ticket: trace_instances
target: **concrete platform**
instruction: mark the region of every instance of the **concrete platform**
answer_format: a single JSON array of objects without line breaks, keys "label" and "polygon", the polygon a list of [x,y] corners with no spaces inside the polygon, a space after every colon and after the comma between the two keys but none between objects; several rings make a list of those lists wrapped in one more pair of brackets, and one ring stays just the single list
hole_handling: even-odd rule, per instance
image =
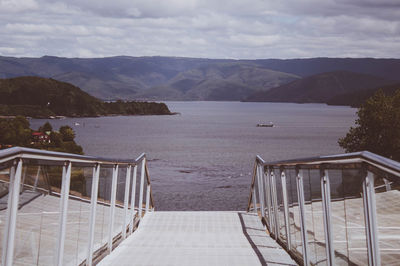
[{"label": "concrete platform", "polygon": [[154,212],[146,214],[137,230],[123,242],[109,255],[102,260],[98,265],[104,266],[109,265],[224,265],[228,266],[235,265],[297,265],[286,252],[265,232],[259,219],[255,214],[242,212]]}]

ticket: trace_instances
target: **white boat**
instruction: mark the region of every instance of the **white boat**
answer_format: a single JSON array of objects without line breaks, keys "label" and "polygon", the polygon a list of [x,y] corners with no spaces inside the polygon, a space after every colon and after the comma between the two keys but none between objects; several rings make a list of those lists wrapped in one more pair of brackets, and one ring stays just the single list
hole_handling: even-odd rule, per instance
[{"label": "white boat", "polygon": [[271,122],[270,122],[266,124],[265,123],[261,123],[257,124],[257,127],[272,127],[275,125]]}]

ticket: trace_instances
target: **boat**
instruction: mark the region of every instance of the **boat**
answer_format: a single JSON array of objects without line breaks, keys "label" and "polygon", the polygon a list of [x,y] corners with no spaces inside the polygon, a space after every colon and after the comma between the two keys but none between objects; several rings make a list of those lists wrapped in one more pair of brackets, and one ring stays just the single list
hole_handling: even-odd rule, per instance
[{"label": "boat", "polygon": [[274,124],[271,122],[270,122],[266,124],[265,123],[261,123],[257,124],[257,127],[274,127]]}]

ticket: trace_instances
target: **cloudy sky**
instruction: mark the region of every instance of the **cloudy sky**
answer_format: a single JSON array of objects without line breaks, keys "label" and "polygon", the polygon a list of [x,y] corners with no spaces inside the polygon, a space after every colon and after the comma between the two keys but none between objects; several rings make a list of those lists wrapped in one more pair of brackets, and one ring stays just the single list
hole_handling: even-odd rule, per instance
[{"label": "cloudy sky", "polygon": [[157,0],[72,0],[68,1],[46,0],[0,0],[0,55],[21,57],[26,56],[37,57],[47,55],[70,57],[99,57],[119,55],[140,56],[151,56],[155,55],[218,58],[299,58],[325,56],[332,57],[373,57],[400,58],[400,0]]}]

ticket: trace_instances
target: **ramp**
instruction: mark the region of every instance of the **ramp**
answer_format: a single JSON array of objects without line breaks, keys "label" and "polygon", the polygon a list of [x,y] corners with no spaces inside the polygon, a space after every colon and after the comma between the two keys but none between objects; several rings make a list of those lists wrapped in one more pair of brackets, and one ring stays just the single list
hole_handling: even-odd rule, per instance
[{"label": "ramp", "polygon": [[277,244],[272,238],[268,237],[257,215],[243,212],[152,212],[146,214],[137,230],[123,242],[109,255],[97,265],[186,265],[253,265],[296,265],[284,249]]}]

